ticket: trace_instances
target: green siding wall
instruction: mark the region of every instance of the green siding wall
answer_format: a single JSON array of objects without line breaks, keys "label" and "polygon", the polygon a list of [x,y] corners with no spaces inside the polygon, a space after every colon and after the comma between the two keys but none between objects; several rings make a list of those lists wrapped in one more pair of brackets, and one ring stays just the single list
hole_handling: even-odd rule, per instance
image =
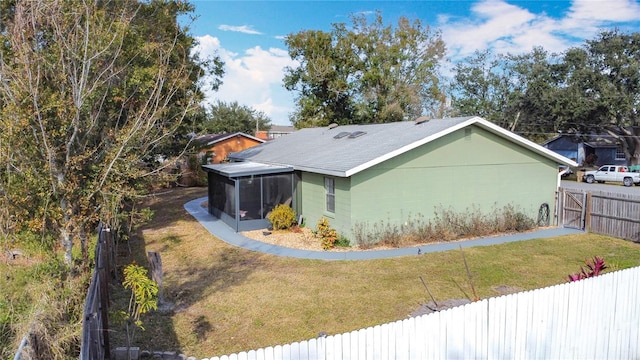
[{"label": "green siding wall", "polygon": [[351,239],[354,226],[361,224],[388,223],[399,224],[419,214],[426,219],[432,218],[440,206],[457,212],[478,209],[484,213],[489,213],[508,204],[513,205],[535,219],[541,203],[547,203],[553,212],[558,169],[555,162],[478,127],[472,127],[460,130],[379,164],[357,174],[350,179],[336,178],[336,213],[332,214],[325,213],[324,175],[303,173],[300,187],[302,198],[302,211],[308,227],[315,228],[321,216],[327,217],[340,234]]},{"label": "green siding wall", "polygon": [[302,180],[299,185],[302,196],[302,206],[301,210],[304,217],[306,226],[315,230],[317,223],[323,215],[329,220],[330,226],[334,228],[341,234],[349,234],[351,230],[351,224],[350,179],[334,177],[335,181],[335,213],[330,213],[326,211],[324,180],[325,176],[311,173],[302,173]]},{"label": "green siding wall", "polygon": [[554,162],[482,129],[476,126],[458,131],[373,167],[353,176],[351,196],[352,206],[352,226],[358,223],[390,222],[397,224],[406,221],[409,216],[423,215],[426,219],[433,217],[436,210],[440,207],[462,212],[476,208],[486,214],[509,203],[535,218],[541,204],[546,202],[553,209],[557,179],[557,167]]}]

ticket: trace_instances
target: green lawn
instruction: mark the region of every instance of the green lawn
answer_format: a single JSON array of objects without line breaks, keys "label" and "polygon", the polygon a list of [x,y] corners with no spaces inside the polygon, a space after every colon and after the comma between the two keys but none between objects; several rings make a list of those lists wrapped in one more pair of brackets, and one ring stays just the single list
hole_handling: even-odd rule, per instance
[{"label": "green lawn", "polygon": [[[177,189],[149,201],[156,214],[153,223],[142,229],[138,238],[132,241],[132,256],[121,260],[122,265],[135,259],[142,264],[146,250],[160,251],[163,263],[165,296],[174,306],[172,311],[149,314],[143,320],[147,330],[137,338],[142,349],[177,350],[199,358],[227,354],[313,338],[321,332],[335,334],[402,319],[430,299],[420,279],[424,278],[436,300],[473,297],[460,250],[389,259],[362,261],[323,261],[283,258],[235,248],[212,236],[183,209],[182,205],[189,200],[206,195],[205,189]],[[482,298],[500,295],[500,289],[527,290],[565,282],[569,273],[577,272],[587,259],[597,256],[604,257],[611,271],[640,265],[640,244],[592,234],[585,234],[466,249],[464,251],[477,295]],[[114,325],[113,347],[121,341],[121,330]],[[122,306],[126,302],[127,294],[121,292],[113,298]]]},{"label": "green lawn", "polygon": [[[321,332],[336,334],[402,319],[431,299],[420,280],[421,275],[437,301],[473,297],[460,250],[370,261],[323,261],[283,258],[235,248],[212,236],[184,210],[183,203],[206,195],[205,188],[173,189],[148,200],[155,213],[154,220],[143,228],[128,244],[119,244],[119,266],[135,261],[146,265],[146,250],[161,251],[164,272],[164,295],[173,305],[172,311],[153,312],[143,317],[144,332],[138,332],[137,345],[150,350],[176,350],[197,358],[228,354],[314,338]],[[467,249],[463,250],[477,295],[482,298],[500,295],[502,289],[527,290],[565,282],[569,273],[577,272],[587,259],[597,256],[604,257],[611,271],[640,265],[640,244],[592,234],[585,234]],[[61,282],[48,274],[57,267],[28,252],[20,262],[0,261],[0,340],[1,358],[11,358],[36,311],[45,311],[43,315],[58,312],[56,319],[66,319],[66,325],[56,328],[47,340],[60,344],[61,351],[70,350],[77,339],[80,323],[79,314],[63,312],[80,308],[87,289],[80,278],[75,285],[67,281]],[[130,294],[113,285],[110,311],[124,310]],[[111,320],[111,347],[124,346],[123,327]]]}]

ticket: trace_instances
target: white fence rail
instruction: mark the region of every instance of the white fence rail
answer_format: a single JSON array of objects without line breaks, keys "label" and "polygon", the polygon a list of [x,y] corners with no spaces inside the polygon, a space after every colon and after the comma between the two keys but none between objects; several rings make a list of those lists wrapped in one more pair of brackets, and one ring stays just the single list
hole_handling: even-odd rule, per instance
[{"label": "white fence rail", "polygon": [[488,299],[443,311],[347,333],[214,358],[210,360],[348,359],[556,359],[563,358],[586,359],[640,359],[640,267],[605,274],[580,281]]}]

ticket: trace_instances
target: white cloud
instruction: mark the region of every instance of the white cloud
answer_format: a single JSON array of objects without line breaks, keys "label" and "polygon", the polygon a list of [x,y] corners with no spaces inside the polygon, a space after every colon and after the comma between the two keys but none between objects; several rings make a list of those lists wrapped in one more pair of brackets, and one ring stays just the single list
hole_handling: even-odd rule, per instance
[{"label": "white cloud", "polygon": [[245,105],[263,112],[271,119],[273,124],[282,125],[289,125],[288,115],[292,110],[292,96],[282,89],[282,80],[284,76],[284,67],[296,65],[290,58],[285,50],[274,48],[266,50],[258,46],[248,49],[242,54],[230,52],[223,48],[217,39],[207,35],[199,38],[200,43],[199,50],[201,54],[210,56],[218,54],[225,63],[225,74],[223,78],[223,84],[217,92],[208,92],[206,102],[210,104],[218,100],[226,102],[236,101],[241,105]]},{"label": "white cloud", "polygon": [[526,9],[498,0],[486,0],[476,3],[471,7],[472,17],[468,19],[459,19],[449,16],[439,16],[440,26],[443,34],[443,38],[449,49],[451,55],[455,58],[467,56],[480,49],[492,48],[497,52],[514,52],[529,51],[534,46],[542,45],[546,47],[551,43],[554,47],[560,46],[554,37],[547,36],[553,27],[554,21],[545,15],[536,15]]},{"label": "white cloud", "polygon": [[490,49],[496,53],[518,53],[529,52],[534,46],[541,46],[551,52],[561,52],[569,47],[578,45],[586,39],[591,39],[603,28],[614,22],[635,21],[640,19],[640,4],[633,0],[574,0],[567,13],[559,19],[553,18],[544,13],[535,14],[520,6],[501,0],[482,0],[471,6],[471,18],[457,18],[449,13],[438,16],[439,26],[442,31],[443,38],[454,61],[463,57],[471,55],[475,50]]},{"label": "white cloud", "polygon": [[640,19],[640,5],[637,1],[633,0],[574,0],[569,13],[569,18],[579,22],[582,21],[607,22],[611,21],[622,22],[631,21]]},{"label": "white cloud", "polygon": [[[640,20],[640,4],[634,0],[573,0],[566,13],[552,17],[545,13],[534,13],[514,1],[510,3],[504,0],[482,0],[472,3],[470,16],[465,18],[452,14],[442,14],[438,16],[437,28],[441,30],[449,55],[454,62],[479,50],[489,49],[496,53],[524,53],[539,45],[551,52],[561,52],[572,46],[578,46],[586,39],[592,39],[601,29],[628,22]],[[296,66],[284,49],[255,46],[240,53],[233,52],[223,47],[218,38],[207,35],[199,37],[200,44],[198,49],[203,57],[219,55],[225,63],[225,74],[219,91],[207,93],[207,102],[212,103],[218,100],[229,102],[235,101],[263,112],[277,125],[289,125],[288,116],[293,110],[293,95],[284,90],[282,83],[285,66]],[[219,30],[239,32],[247,34],[262,34],[248,26],[238,26],[220,25]]]},{"label": "white cloud", "polygon": [[218,38],[209,35],[205,35],[200,37],[197,37],[198,45],[195,50],[204,56],[212,56],[216,54],[221,48],[220,42]]},{"label": "white cloud", "polygon": [[252,29],[252,27],[246,25],[238,26],[224,25],[220,25],[218,28],[219,30],[226,31],[238,32],[247,34],[256,35],[261,35],[262,33],[256,30]]}]

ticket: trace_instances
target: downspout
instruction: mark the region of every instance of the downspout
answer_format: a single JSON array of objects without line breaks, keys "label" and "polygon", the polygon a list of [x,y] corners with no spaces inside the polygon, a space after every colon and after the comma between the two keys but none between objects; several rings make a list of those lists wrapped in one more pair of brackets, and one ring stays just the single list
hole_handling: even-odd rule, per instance
[{"label": "downspout", "polygon": [[561,187],[561,181],[562,175],[566,174],[570,169],[570,167],[565,168],[565,169],[559,172],[558,171],[557,180],[557,189]]}]

